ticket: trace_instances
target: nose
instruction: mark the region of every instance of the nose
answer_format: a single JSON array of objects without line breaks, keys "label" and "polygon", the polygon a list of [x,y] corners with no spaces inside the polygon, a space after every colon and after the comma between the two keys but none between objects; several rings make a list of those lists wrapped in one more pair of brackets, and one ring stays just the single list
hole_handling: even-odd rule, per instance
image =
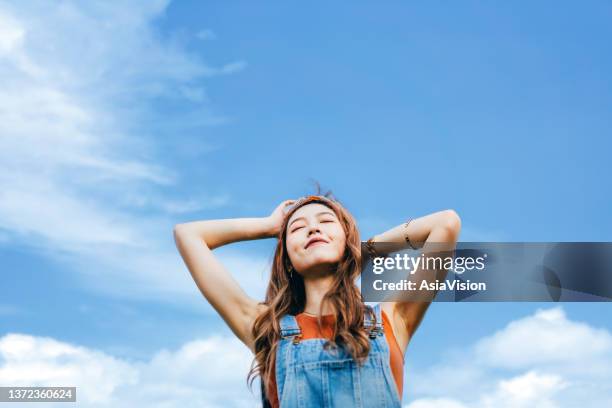
[{"label": "nose", "polygon": [[309,237],[314,233],[312,232],[316,232],[320,234],[321,232],[320,228],[319,228],[318,224],[316,224],[309,227],[308,237],[309,235]]}]

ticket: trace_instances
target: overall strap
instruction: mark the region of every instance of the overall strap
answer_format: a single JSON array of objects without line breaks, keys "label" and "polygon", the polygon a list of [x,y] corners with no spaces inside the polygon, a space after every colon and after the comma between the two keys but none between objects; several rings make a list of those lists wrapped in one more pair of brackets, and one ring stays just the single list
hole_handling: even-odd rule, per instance
[{"label": "overall strap", "polygon": [[293,337],[294,336],[301,335],[301,330],[294,315],[286,314],[280,318],[281,338]]},{"label": "overall strap", "polygon": [[367,328],[372,328],[372,331],[379,332],[383,332],[382,315],[382,311],[381,304],[379,303],[373,307],[374,313],[376,320],[375,325],[373,320],[370,317],[368,313],[364,314],[364,326]]}]

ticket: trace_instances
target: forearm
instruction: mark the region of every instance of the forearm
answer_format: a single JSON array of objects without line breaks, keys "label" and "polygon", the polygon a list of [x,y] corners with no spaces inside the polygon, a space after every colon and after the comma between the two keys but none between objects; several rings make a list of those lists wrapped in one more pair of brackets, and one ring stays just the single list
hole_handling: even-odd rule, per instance
[{"label": "forearm", "polygon": [[[375,242],[382,242],[386,244],[381,248],[377,247],[376,252],[382,256],[389,252],[383,249],[388,249],[392,252],[408,245],[405,238],[407,234],[412,244],[417,248],[421,248],[421,252],[425,259],[430,257],[442,259],[452,257],[461,228],[461,221],[458,215],[451,209],[434,213],[412,220],[407,227],[402,224],[382,234],[375,236]],[[424,267],[422,263],[413,271],[409,273],[406,279],[415,283],[419,288],[422,281],[433,282],[446,279],[447,271],[443,266],[445,262],[432,262],[433,268]],[[400,302],[430,302],[435,296],[438,290],[412,290],[392,295],[392,300]],[[401,312],[404,317],[408,316],[407,312]],[[397,247],[389,244],[390,243],[397,243]],[[413,316],[407,320],[414,321]]]},{"label": "forearm", "polygon": [[256,218],[245,218],[219,219],[196,221],[178,224],[175,227],[175,234],[192,234],[202,239],[210,249],[212,249],[235,242],[273,237],[277,234],[273,231],[273,226],[268,217],[258,217]]},{"label": "forearm", "polygon": [[412,244],[417,248],[422,248],[425,242],[456,242],[458,238],[461,227],[461,222],[459,217],[455,211],[451,210],[444,210],[421,217],[413,219],[407,226],[403,223],[391,229],[373,237],[374,242],[392,243],[396,243],[400,246],[405,246],[409,244],[406,241],[406,235]]}]

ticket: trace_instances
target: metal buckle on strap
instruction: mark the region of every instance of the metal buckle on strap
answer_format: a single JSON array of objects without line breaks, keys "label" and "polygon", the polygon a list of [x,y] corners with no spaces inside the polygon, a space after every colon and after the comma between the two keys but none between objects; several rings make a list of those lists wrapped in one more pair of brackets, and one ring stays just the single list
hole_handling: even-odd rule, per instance
[{"label": "metal buckle on strap", "polygon": [[378,327],[374,326],[370,331],[370,338],[375,340],[376,336],[382,336],[385,331],[384,330],[382,327]]},{"label": "metal buckle on strap", "polygon": [[294,336],[293,337],[293,344],[295,345],[299,343],[301,338],[302,338],[302,334],[298,334]]},{"label": "metal buckle on strap", "polygon": [[374,339],[379,335],[380,329],[376,327],[374,327],[370,330],[369,335],[369,337],[372,339]]}]

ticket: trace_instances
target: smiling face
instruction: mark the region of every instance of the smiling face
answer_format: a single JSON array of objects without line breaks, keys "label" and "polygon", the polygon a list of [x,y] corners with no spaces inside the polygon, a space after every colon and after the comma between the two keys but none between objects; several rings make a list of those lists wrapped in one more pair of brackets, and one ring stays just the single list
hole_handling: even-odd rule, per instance
[{"label": "smiling face", "polygon": [[289,258],[295,270],[304,276],[324,275],[333,270],[333,266],[341,260],[345,251],[346,241],[346,235],[340,221],[332,209],[320,203],[313,203],[302,206],[293,213],[287,224],[286,239],[286,247]]}]

